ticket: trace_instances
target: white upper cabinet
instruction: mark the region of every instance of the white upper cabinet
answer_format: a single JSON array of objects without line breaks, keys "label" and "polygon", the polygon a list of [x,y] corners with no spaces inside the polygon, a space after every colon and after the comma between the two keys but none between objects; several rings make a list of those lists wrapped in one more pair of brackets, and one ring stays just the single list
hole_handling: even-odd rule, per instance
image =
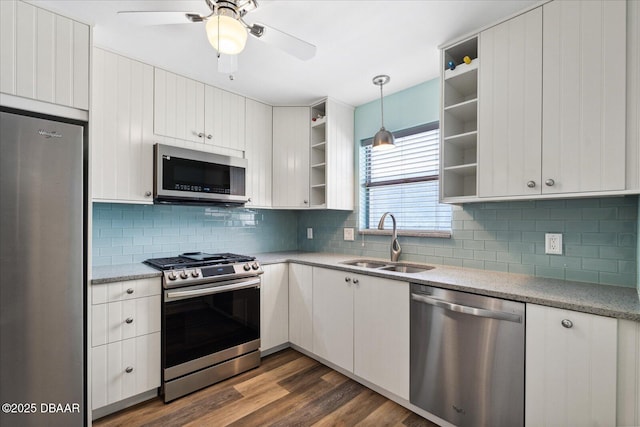
[{"label": "white upper cabinet", "polygon": [[164,70],[156,68],[155,73],[154,98],[154,134],[171,138],[241,151],[245,150],[245,98]]},{"label": "white upper cabinet", "polygon": [[543,46],[543,126],[542,193],[556,193],[619,190],[625,189],[626,53],[626,12],[627,2],[623,0],[601,0],[597,1],[555,1],[544,5]]},{"label": "white upper cabinet", "polygon": [[245,133],[246,137],[245,154],[248,164],[246,175],[246,193],[249,200],[245,206],[258,207],[272,207],[272,189],[273,123],[272,107],[247,98],[246,103],[246,118]]},{"label": "white upper cabinet", "polygon": [[90,30],[89,26],[21,1],[9,0],[1,0],[0,8],[0,91],[4,93],[84,110],[89,110],[89,68]]},{"label": "white upper cabinet", "polygon": [[309,168],[310,158],[309,154],[310,134],[310,107],[273,107],[273,208],[304,208],[309,206]]},{"label": "white upper cabinet", "polygon": [[482,32],[479,38],[479,56],[483,62],[479,78],[479,91],[481,95],[479,110],[478,177],[478,196],[515,196],[540,194],[542,114],[542,8],[538,8]]},{"label": "white upper cabinet", "polygon": [[134,203],[152,203],[153,147],[153,67],[104,50],[93,48],[92,113],[90,126],[91,154],[92,199],[96,201]]},{"label": "white upper cabinet", "polygon": [[640,2],[630,0],[627,4],[627,95],[627,166],[627,189],[640,190]]}]

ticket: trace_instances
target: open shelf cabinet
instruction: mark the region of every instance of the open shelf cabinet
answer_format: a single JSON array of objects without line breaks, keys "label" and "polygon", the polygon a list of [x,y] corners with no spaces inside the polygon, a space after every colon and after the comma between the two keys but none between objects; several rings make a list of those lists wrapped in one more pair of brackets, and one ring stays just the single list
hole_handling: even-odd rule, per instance
[{"label": "open shelf cabinet", "polygon": [[327,120],[327,101],[325,100],[311,106],[310,153],[310,207],[322,207],[326,205],[326,185],[327,181],[326,170]]},{"label": "open shelf cabinet", "polygon": [[[473,197],[477,195],[477,180],[478,94],[478,74],[479,70],[478,41],[477,35],[447,48],[442,51],[442,87],[441,160],[441,198],[445,201],[452,198]],[[471,59],[470,63],[465,63],[463,59],[466,55]],[[454,70],[449,68],[450,60],[455,64]]]}]

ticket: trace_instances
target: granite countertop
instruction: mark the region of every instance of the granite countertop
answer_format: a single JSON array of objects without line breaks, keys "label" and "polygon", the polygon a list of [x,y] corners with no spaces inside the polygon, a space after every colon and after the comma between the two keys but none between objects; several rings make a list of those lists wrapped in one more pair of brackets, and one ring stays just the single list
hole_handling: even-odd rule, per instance
[{"label": "granite countertop", "polygon": [[[331,268],[353,273],[357,273],[407,282],[423,284],[518,301],[543,305],[629,320],[640,321],[640,302],[636,288],[594,284],[551,279],[516,274],[430,264],[436,268],[420,273],[400,273],[346,265],[341,262],[356,259],[375,259],[383,262],[388,260],[340,254],[294,252],[256,254],[257,259],[264,265],[286,262],[294,262],[314,266]],[[96,267],[93,270],[92,284],[161,276],[159,271],[140,263],[131,265]]]}]

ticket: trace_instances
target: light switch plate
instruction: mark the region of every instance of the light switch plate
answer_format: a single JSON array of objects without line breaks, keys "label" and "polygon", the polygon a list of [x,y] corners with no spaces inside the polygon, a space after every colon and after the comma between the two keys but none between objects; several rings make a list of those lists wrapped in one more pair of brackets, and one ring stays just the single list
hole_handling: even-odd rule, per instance
[{"label": "light switch plate", "polygon": [[558,233],[545,233],[545,254],[549,254],[562,255],[562,234]]},{"label": "light switch plate", "polygon": [[345,241],[354,241],[355,237],[354,236],[354,228],[344,228],[343,231],[343,237]]},{"label": "light switch plate", "polygon": [[313,228],[309,227],[308,229],[307,227],[307,239],[313,239]]}]

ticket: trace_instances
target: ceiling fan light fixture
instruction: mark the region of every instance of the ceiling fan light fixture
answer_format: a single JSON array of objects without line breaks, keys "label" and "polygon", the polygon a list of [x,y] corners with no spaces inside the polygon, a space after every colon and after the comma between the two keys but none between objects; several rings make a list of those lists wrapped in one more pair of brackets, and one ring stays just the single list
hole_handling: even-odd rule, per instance
[{"label": "ceiling fan light fixture", "polygon": [[380,86],[381,117],[381,128],[374,136],[372,146],[372,150],[379,151],[386,150],[395,148],[395,139],[392,133],[384,128],[384,122],[383,92],[382,86],[390,81],[390,77],[387,75],[378,75],[373,78],[373,84]]},{"label": "ceiling fan light fixture", "polygon": [[244,49],[248,35],[247,30],[243,24],[235,18],[225,15],[220,14],[210,18],[207,22],[206,27],[206,31],[208,39],[211,45],[221,54],[234,55],[240,53]]}]

